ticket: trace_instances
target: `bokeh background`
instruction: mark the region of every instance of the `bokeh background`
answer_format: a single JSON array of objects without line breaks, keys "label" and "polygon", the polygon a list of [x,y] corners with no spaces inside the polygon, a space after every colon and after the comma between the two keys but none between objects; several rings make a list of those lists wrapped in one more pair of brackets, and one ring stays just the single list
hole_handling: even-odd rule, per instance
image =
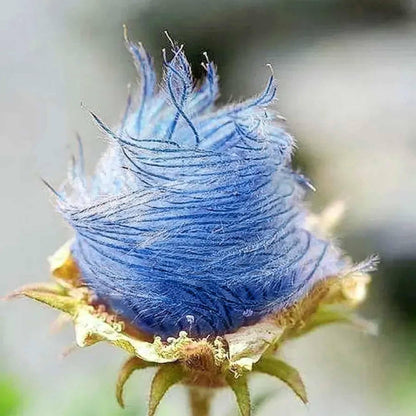
[{"label": "bokeh background", "polygon": [[[279,82],[279,111],[287,118],[288,127],[297,139],[296,162],[313,181],[319,191],[310,197],[310,204],[317,211],[333,200],[344,199],[349,207],[339,234],[343,247],[358,261],[375,252],[383,259],[374,279],[370,298],[362,313],[380,324],[377,338],[343,327],[327,327],[285,348],[284,355],[303,375],[310,397],[310,405],[303,407],[286,387],[264,376],[253,380],[256,401],[260,403],[257,415],[314,416],[410,416],[416,414],[416,28],[416,2],[408,0],[174,0],[77,0],[63,1],[3,0],[0,15],[0,170],[1,192],[0,216],[1,296],[26,283],[45,280],[49,274],[46,258],[72,234],[52,208],[50,196],[40,180],[41,176],[56,185],[65,177],[67,162],[75,148],[75,131],[82,135],[90,170],[104,147],[103,137],[79,103],[83,102],[111,126],[117,124],[126,101],[128,84],[137,85],[132,60],[122,43],[122,23],[128,24],[130,38],[144,43],[160,65],[160,49],[169,43],[162,32],[167,29],[174,38],[185,44],[196,74],[200,74],[201,53],[206,50],[219,67],[222,89],[221,101],[237,100],[260,91],[268,76],[267,62],[272,64]],[[48,329],[57,314],[32,302],[23,300],[0,304],[0,416],[136,416],[145,415],[148,382],[152,371],[134,375],[127,387],[127,411],[119,410],[113,393],[116,374],[125,356],[103,344],[62,357],[74,341],[71,327],[56,335]],[[175,387],[160,407],[160,416],[186,415],[186,395],[180,387]],[[235,416],[232,394],[220,391],[213,415]]]}]

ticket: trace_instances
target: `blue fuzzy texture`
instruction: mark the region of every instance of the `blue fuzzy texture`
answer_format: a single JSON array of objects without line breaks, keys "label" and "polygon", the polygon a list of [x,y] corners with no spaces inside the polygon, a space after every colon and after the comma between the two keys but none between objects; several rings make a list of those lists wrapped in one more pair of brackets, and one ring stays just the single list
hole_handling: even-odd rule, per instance
[{"label": "blue fuzzy texture", "polygon": [[217,109],[214,104],[218,94],[218,79],[214,65],[207,58],[203,64],[207,76],[201,83],[195,83],[183,49],[173,44],[169,59],[164,55],[164,74],[159,86],[149,56],[142,45],[128,44],[141,78],[138,103],[129,103],[119,130],[112,130],[92,114],[109,139],[109,145],[92,178],[84,177],[82,156],[73,166],[67,182],[60,192],[59,209],[76,232],[72,252],[85,282],[109,307],[142,330],[164,337],[176,336],[182,329],[195,336],[224,334],[258,321],[266,315],[289,306],[307,294],[317,281],[339,273],[345,264],[332,244],[313,235],[305,229],[305,211],[302,200],[309,183],[305,177],[291,169],[292,138],[285,130],[280,118],[270,106],[275,99],[276,87],[272,75],[261,95],[243,102]]}]

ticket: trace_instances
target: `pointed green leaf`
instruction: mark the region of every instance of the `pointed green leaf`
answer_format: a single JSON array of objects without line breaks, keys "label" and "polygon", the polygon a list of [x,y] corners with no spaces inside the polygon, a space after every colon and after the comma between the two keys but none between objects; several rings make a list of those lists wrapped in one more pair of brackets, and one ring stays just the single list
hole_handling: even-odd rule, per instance
[{"label": "pointed green leaf", "polygon": [[160,368],[155,375],[153,379],[151,387],[149,403],[148,416],[154,416],[157,408],[161,400],[164,396],[170,387],[179,382],[184,378],[184,372],[182,368],[179,364],[163,364]]},{"label": "pointed green leaf", "polygon": [[303,327],[297,330],[294,335],[296,337],[301,336],[324,325],[335,323],[346,323],[351,325],[358,329],[370,334],[373,334],[377,332],[377,326],[372,322],[361,318],[351,313],[351,311],[343,309],[327,307],[320,307],[317,311],[306,323]]},{"label": "pointed green leaf", "polygon": [[33,292],[48,293],[60,295],[65,295],[67,291],[63,287],[55,283],[49,282],[43,282],[39,283],[29,284],[21,287],[9,294],[4,297],[3,300],[9,300],[21,296],[25,296],[27,292]]},{"label": "pointed green leaf", "polygon": [[147,362],[143,360],[138,357],[130,357],[124,364],[120,370],[117,381],[116,386],[116,397],[119,404],[124,409],[124,403],[123,396],[124,386],[127,381],[131,375],[135,370],[143,369],[150,366],[155,365],[155,363]]},{"label": "pointed green leaf", "polygon": [[76,314],[79,307],[82,303],[82,301],[78,299],[72,297],[59,294],[51,290],[47,291],[44,287],[27,287],[19,290],[15,295],[23,295],[32,299],[36,300],[54,308],[62,311],[72,315]]},{"label": "pointed green leaf", "polygon": [[305,387],[303,382],[297,370],[284,362],[272,356],[263,357],[263,358],[253,366],[253,371],[264,373],[278,378],[289,386],[294,392],[305,404],[308,402]]},{"label": "pointed green leaf", "polygon": [[251,416],[251,404],[249,391],[247,381],[247,377],[244,375],[235,378],[234,374],[230,373],[226,376],[226,381],[234,392],[241,416]]}]

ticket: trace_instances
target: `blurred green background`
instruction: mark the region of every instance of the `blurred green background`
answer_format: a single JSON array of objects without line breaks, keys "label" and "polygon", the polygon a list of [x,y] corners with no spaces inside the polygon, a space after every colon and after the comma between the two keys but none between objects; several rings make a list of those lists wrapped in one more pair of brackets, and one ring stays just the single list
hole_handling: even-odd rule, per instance
[{"label": "blurred green background", "polygon": [[[167,29],[173,38],[184,43],[196,74],[201,74],[200,65],[203,50],[217,63],[221,80],[221,102],[241,99],[259,91],[268,77],[267,62],[272,64],[279,82],[279,111],[288,119],[288,127],[297,139],[296,163],[311,177],[318,190],[309,200],[316,211],[335,199],[344,199],[349,207],[339,235],[343,247],[358,261],[375,252],[383,259],[374,279],[369,300],[362,313],[380,323],[379,337],[370,337],[343,327],[329,327],[285,347],[284,356],[303,373],[311,404],[304,408],[287,388],[265,377],[252,380],[258,402],[265,393],[272,396],[259,407],[257,415],[314,416],[411,416],[416,414],[416,95],[416,2],[409,0],[219,0],[203,1],[134,0],[45,1],[19,0],[2,3],[0,18],[0,102],[1,132],[0,165],[1,197],[0,214],[1,295],[25,283],[45,280],[49,274],[46,258],[72,234],[50,205],[50,197],[39,181],[40,175],[56,185],[63,179],[74,144],[75,131],[82,135],[91,169],[103,148],[102,135],[79,105],[81,101],[108,123],[116,126],[125,105],[128,83],[135,85],[136,73],[122,39],[122,23],[127,23],[130,38],[144,43],[159,65],[161,48],[169,44],[162,32]],[[151,369],[133,376],[126,389],[127,411],[118,409],[113,393],[116,374],[125,354],[103,345],[77,351],[62,360],[62,352],[74,342],[71,327],[55,335],[48,329],[56,313],[24,300],[0,304],[0,416],[134,416],[144,415]],[[186,393],[179,387],[172,390],[160,408],[160,416],[186,415]],[[233,416],[233,398],[229,392],[219,392],[213,415]]]}]

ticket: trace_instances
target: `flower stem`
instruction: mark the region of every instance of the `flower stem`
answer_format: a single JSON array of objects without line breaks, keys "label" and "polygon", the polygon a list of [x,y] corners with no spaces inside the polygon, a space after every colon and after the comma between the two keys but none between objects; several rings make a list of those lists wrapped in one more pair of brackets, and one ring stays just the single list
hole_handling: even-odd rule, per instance
[{"label": "flower stem", "polygon": [[198,387],[189,387],[189,399],[192,415],[193,416],[209,416],[212,393],[209,389]]}]

